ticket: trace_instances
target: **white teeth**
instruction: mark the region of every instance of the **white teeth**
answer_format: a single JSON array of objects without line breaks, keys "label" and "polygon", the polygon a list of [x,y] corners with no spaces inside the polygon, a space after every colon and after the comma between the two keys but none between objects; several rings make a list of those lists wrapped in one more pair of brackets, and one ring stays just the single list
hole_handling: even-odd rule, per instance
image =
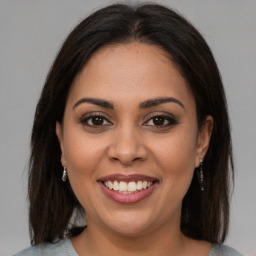
[{"label": "white teeth", "polygon": [[107,181],[107,188],[108,186],[111,190],[113,187],[113,185],[111,181]]},{"label": "white teeth", "polygon": [[143,189],[146,189],[148,184],[147,181],[143,181],[142,185]]},{"label": "white teeth", "polygon": [[119,184],[119,191],[124,192],[128,191],[127,190],[127,186],[128,187],[126,182],[121,181]]},{"label": "white teeth", "polygon": [[137,188],[137,186],[135,182],[133,181],[134,182],[129,182],[128,185],[128,192],[135,192]]},{"label": "white teeth", "polygon": [[119,183],[116,181],[114,181],[113,186],[113,190],[118,191],[119,189]]},{"label": "white teeth", "polygon": [[142,181],[138,181],[137,184],[137,190],[141,190],[143,188],[142,183],[143,185]]},{"label": "white teeth", "polygon": [[146,189],[152,186],[153,184],[153,182],[143,181],[138,181],[137,183],[134,181],[132,181],[128,183],[124,181],[119,181],[121,182],[116,181],[112,182],[113,181],[107,181],[103,183],[105,186],[112,190],[114,190],[120,193],[133,193],[137,191],[137,192],[143,189]]}]

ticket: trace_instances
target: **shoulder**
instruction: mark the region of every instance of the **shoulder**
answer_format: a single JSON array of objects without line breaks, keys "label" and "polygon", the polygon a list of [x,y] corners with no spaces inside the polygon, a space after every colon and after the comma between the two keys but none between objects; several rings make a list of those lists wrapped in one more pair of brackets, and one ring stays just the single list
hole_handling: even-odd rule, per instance
[{"label": "shoulder", "polygon": [[218,244],[213,244],[211,250],[209,254],[209,256],[244,256],[232,248],[224,245]]},{"label": "shoulder", "polygon": [[44,256],[48,256],[53,255],[58,256],[62,255],[63,256],[78,256],[73,248],[71,243],[70,240],[66,239],[64,239],[55,244],[49,243],[44,243],[40,245],[33,246],[22,251],[14,255],[15,256],[38,256],[36,255]]}]

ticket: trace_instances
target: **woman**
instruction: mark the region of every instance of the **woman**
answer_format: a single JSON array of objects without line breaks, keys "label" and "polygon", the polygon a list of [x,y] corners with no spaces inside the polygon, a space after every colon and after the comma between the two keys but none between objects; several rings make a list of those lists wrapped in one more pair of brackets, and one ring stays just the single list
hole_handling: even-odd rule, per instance
[{"label": "woman", "polygon": [[[219,72],[210,50],[203,38],[191,24],[171,10],[159,5],[147,4],[134,7],[118,4],[99,10],[83,21],[73,30],[64,43],[49,73],[37,107],[32,135],[29,185],[31,242],[34,246],[17,255],[210,255],[241,255],[234,250],[222,245],[228,232],[229,209],[229,179],[233,174],[232,150],[226,100]],[[86,224],[79,224],[84,214],[86,218]]]}]

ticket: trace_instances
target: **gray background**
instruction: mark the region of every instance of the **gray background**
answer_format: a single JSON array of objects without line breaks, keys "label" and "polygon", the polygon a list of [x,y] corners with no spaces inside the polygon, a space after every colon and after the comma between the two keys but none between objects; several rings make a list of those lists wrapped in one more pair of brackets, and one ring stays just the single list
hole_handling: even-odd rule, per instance
[{"label": "gray background", "polygon": [[[98,8],[106,5],[111,1],[53,0],[0,0],[0,208],[0,255],[8,255],[29,246],[27,207],[26,202],[26,188],[27,166],[29,151],[29,140],[35,107],[48,70],[61,43],[77,22]],[[256,52],[256,0],[167,0],[157,2],[166,4],[177,10],[190,20],[202,33],[211,47],[221,71],[228,98],[232,127],[232,131],[236,169],[236,181],[232,204],[231,228],[226,244],[231,245],[248,256],[256,255],[256,149]]]}]

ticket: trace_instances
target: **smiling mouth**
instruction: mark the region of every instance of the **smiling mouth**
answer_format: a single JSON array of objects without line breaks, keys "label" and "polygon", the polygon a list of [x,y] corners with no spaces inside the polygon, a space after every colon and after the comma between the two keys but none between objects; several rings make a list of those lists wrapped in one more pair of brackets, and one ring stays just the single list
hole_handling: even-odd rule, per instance
[{"label": "smiling mouth", "polygon": [[102,190],[105,195],[114,201],[118,203],[125,204],[131,204],[136,203],[143,200],[151,195],[159,183],[158,179],[153,177],[137,174],[130,175],[114,174],[104,177],[100,178],[98,181]]},{"label": "smiling mouth", "polygon": [[117,192],[118,193],[127,194],[136,193],[149,188],[157,181],[145,181],[147,180],[141,181],[136,181],[138,182],[132,181],[128,182],[124,181],[120,181],[114,180],[116,181],[112,181],[108,180],[110,181],[105,181],[103,182],[104,186],[111,190],[113,190]]}]

